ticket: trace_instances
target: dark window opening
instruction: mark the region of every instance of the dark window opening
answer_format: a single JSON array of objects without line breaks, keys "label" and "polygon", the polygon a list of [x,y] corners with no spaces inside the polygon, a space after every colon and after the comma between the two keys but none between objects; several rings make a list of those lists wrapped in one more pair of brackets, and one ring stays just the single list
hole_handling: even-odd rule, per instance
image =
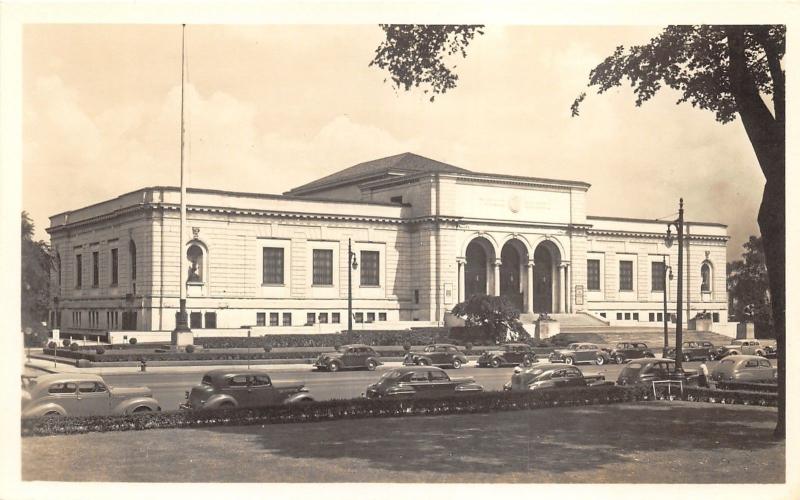
[{"label": "dark window opening", "polygon": [[279,248],[265,247],[262,251],[263,270],[262,273],[262,283],[269,285],[276,285],[284,283],[284,248]]},{"label": "dark window opening", "polygon": [[279,313],[275,312],[271,312],[269,316],[269,325],[272,326],[278,326],[279,324]]},{"label": "dark window opening", "polygon": [[619,289],[622,291],[633,291],[633,261],[619,261]]},{"label": "dark window opening", "polygon": [[291,326],[292,324],[292,314],[289,312],[284,312],[282,316],[282,322],[283,326]]},{"label": "dark window opening", "polygon": [[587,290],[600,290],[600,261],[597,259],[588,259],[587,262]]},{"label": "dark window opening", "polygon": [[205,328],[209,329],[213,329],[217,328],[217,312],[206,312],[204,316]]},{"label": "dark window opening", "polygon": [[190,312],[190,328],[197,329],[202,329],[202,312]]},{"label": "dark window opening", "polygon": [[313,260],[312,265],[313,269],[312,280],[313,285],[333,285],[333,250],[323,249],[313,249]]},{"label": "dark window opening", "polygon": [[256,326],[266,326],[266,314],[263,312],[258,312],[256,315]]}]

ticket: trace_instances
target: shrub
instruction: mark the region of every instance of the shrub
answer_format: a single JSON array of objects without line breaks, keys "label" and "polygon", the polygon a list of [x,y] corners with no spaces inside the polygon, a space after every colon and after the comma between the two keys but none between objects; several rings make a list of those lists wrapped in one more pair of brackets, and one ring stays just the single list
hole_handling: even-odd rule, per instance
[{"label": "shrub", "polygon": [[263,350],[267,353],[268,353],[272,351],[272,346],[268,344],[266,344],[263,346]]},{"label": "shrub", "polygon": [[62,341],[62,345],[65,347],[69,347],[70,343],[71,345],[71,340],[69,339],[63,339]]},{"label": "shrub", "polygon": [[134,337],[133,337],[129,339],[129,341],[130,345],[134,345],[137,344],[137,339]]},{"label": "shrub", "polygon": [[185,351],[188,353],[193,353],[195,350],[195,346],[191,344],[186,346]]},{"label": "shrub", "polygon": [[463,302],[455,305],[452,310],[452,314],[465,318],[466,328],[475,327],[481,327],[487,337],[497,342],[512,340],[523,340],[529,337],[519,320],[520,313],[510,301],[503,296],[493,296],[481,294],[473,294]]},{"label": "shrub", "polygon": [[97,355],[102,355],[105,353],[105,349],[102,347],[97,347],[95,351]]},{"label": "shrub", "polygon": [[57,345],[54,341],[50,341],[49,343],[48,341],[47,347],[50,349],[55,349]]},{"label": "shrub", "polygon": [[334,343],[334,350],[339,351],[341,347],[341,344],[340,343],[336,343],[335,345]]},{"label": "shrub", "polygon": [[79,345],[76,343],[72,343],[69,347],[71,351],[73,351],[74,352],[79,350]]},{"label": "shrub", "polygon": [[471,352],[473,348],[473,344],[471,342],[467,342],[465,346],[466,352]]},{"label": "shrub", "polygon": [[410,352],[412,347],[411,345],[406,343],[406,344],[403,345],[403,350],[406,352]]}]

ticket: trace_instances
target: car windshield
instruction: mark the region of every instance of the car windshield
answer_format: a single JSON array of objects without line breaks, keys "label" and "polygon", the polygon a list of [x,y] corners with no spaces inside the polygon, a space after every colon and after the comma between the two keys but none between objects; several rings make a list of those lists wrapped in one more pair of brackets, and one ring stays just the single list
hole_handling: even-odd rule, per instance
[{"label": "car windshield", "polygon": [[545,370],[541,368],[537,368],[530,371],[530,375],[535,376],[541,375],[544,371]]},{"label": "car windshield", "polygon": [[379,380],[385,380],[398,378],[402,376],[402,372],[401,372],[397,370],[392,370],[386,372],[382,374]]},{"label": "car windshield", "polygon": [[213,385],[212,381],[212,377],[208,375],[207,375],[203,377],[201,383],[203,385],[209,385],[209,386]]},{"label": "car windshield", "polygon": [[626,365],[626,368],[633,370],[638,370],[642,368],[642,364],[640,363],[635,363],[633,362]]},{"label": "car windshield", "polygon": [[424,350],[424,352],[434,352],[435,350],[435,346],[426,346]]}]

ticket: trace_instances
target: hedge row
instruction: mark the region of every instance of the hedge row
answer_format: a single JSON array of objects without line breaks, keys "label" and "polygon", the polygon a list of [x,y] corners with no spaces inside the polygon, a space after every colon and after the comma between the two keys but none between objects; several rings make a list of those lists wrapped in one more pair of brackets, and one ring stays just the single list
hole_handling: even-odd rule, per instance
[{"label": "hedge row", "polygon": [[400,400],[394,399],[371,400],[367,399],[333,400],[299,404],[245,409],[194,411],[176,411],[118,416],[86,417],[49,417],[22,419],[22,436],[34,436],[164,428],[202,427],[226,425],[254,425],[313,422],[344,419],[442,415],[532,409],[559,406],[571,406],[612,403],[647,399],[648,395],[646,388],[611,386],[594,386],[581,388],[524,392],[484,392],[472,394],[459,394],[448,397]]},{"label": "hedge row", "polygon": [[446,341],[449,337],[449,328],[431,328],[405,330],[363,330],[353,331],[350,335],[342,334],[272,334],[256,337],[205,337],[196,339],[197,343],[207,348],[262,347],[266,344],[272,347],[329,347],[337,345],[354,344],[363,344],[372,346],[399,345],[420,345]]},{"label": "hedge row", "polygon": [[723,390],[744,391],[758,392],[777,393],[778,389],[777,383],[761,383],[739,382],[717,382],[716,387]]},{"label": "hedge row", "polygon": [[[143,359],[147,361],[188,361],[241,360],[267,360],[290,359],[316,359],[322,352],[330,352],[332,348],[326,350],[310,351],[266,352],[254,349],[250,353],[244,352],[217,352],[211,351],[175,352],[130,353],[113,351],[100,354],[95,352],[58,350],[58,357],[80,360],[85,359],[94,363],[111,362],[138,362]],[[391,350],[377,350],[382,357],[403,357],[406,351],[393,349]],[[54,355],[53,349],[44,349],[43,354]]]}]

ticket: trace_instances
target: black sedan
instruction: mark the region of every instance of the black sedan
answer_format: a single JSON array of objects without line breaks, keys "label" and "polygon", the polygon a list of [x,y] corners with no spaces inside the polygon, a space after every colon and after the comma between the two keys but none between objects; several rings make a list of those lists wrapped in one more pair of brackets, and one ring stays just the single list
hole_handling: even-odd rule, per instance
[{"label": "black sedan", "polygon": [[451,379],[447,373],[441,368],[428,366],[410,366],[390,370],[384,373],[376,383],[368,386],[364,395],[368,398],[402,398],[425,397],[441,397],[459,393],[478,392],[485,390],[471,378],[465,378]]},{"label": "black sedan", "polygon": [[529,368],[516,367],[510,381],[503,386],[505,391],[525,391],[548,388],[579,387],[606,383],[603,375],[585,376],[579,368],[562,364],[540,364]]}]

